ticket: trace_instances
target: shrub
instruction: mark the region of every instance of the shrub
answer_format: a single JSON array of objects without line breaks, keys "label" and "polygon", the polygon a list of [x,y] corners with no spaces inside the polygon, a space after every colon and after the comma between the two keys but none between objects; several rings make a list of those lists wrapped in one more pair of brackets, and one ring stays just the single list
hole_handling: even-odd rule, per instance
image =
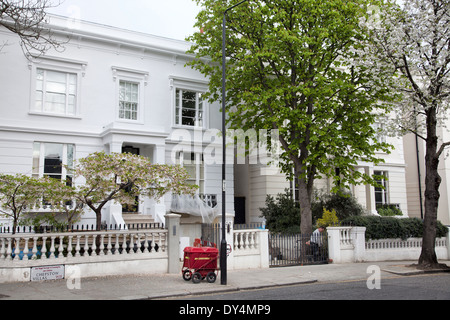
[{"label": "shrub", "polygon": [[381,216],[402,216],[403,214],[401,210],[395,206],[393,205],[386,204],[382,205],[378,205],[377,208],[377,213]]},{"label": "shrub", "polygon": [[336,211],[334,209],[331,211],[328,210],[324,208],[322,218],[318,219],[317,222],[317,227],[321,226],[325,228],[331,226],[339,225],[338,224],[338,219],[336,215]]},{"label": "shrub", "polygon": [[335,194],[323,194],[316,196],[316,200],[313,201],[312,205],[312,209],[313,221],[314,221],[321,217],[323,212],[324,208],[330,211],[334,209],[339,220],[342,220],[350,216],[359,216],[364,214],[364,209],[350,193],[343,193],[339,194],[337,193]]},{"label": "shrub", "polygon": [[[366,228],[365,239],[374,239],[372,240],[391,238],[397,238],[406,239],[412,237],[416,237],[421,238],[423,234],[423,221],[417,218],[402,218],[400,219],[392,217],[366,216],[352,216],[354,217],[349,217],[341,221],[342,226],[343,225],[361,226]],[[444,237],[447,235],[448,229],[438,220],[437,227],[437,237]]]},{"label": "shrub", "polygon": [[278,233],[298,233],[300,230],[300,208],[299,204],[295,202],[289,190],[285,190],[285,194],[278,194],[275,199],[270,195],[266,195],[265,207],[260,209],[261,212],[266,221],[266,227],[273,232]]}]

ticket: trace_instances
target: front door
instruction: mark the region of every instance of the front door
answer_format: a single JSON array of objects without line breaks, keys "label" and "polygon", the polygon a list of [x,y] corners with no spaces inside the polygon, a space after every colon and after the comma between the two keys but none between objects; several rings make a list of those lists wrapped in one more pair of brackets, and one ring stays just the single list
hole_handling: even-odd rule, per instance
[{"label": "front door", "polygon": [[[128,205],[123,205],[122,208],[122,212],[125,213],[138,213],[138,207],[139,199],[140,198],[136,197],[136,201],[135,205],[132,206]],[[139,155],[140,151],[140,149],[135,147],[129,146],[123,146],[122,149],[122,153],[129,153],[137,155]]]}]

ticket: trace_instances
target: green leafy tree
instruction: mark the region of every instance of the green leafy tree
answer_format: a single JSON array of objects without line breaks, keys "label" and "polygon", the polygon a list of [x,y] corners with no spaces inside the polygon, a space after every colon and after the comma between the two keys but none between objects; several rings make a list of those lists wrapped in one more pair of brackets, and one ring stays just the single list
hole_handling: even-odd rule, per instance
[{"label": "green leafy tree", "polygon": [[[373,178],[353,169],[361,160],[378,164],[381,160],[374,155],[376,151],[389,151],[390,145],[376,141],[377,131],[373,125],[377,118],[377,114],[385,112],[392,97],[388,87],[389,77],[383,77],[383,70],[377,70],[377,74],[372,74],[366,64],[371,62],[369,52],[364,51],[370,41],[367,30],[361,26],[360,21],[367,13],[369,1],[328,0],[301,0],[295,1],[273,0],[249,0],[229,12],[227,19],[227,114],[230,127],[236,129],[255,129],[278,130],[280,150],[279,163],[284,173],[297,177],[301,216],[301,232],[309,234],[312,230],[311,203],[315,179],[325,176],[333,178],[336,183],[334,191],[346,184],[374,183]],[[221,70],[222,17],[226,8],[238,1],[196,0],[203,9],[198,15],[196,25],[200,30],[188,39],[194,43],[188,52],[197,55],[190,65],[209,77],[210,81],[208,96],[210,100],[220,100]]]},{"label": "green leafy tree", "polygon": [[159,164],[151,164],[149,159],[141,156],[128,153],[122,154],[117,153],[109,154],[102,152],[96,152],[78,161],[73,169],[75,178],[84,178],[84,182],[76,185],[75,200],[84,204],[95,212],[96,218],[97,229],[101,229],[101,211],[108,202],[112,201],[116,201],[124,205],[135,205],[136,196],[144,196],[158,199],[168,192],[172,192],[178,194],[192,194],[198,187],[187,183],[188,173],[180,166],[175,166]]}]

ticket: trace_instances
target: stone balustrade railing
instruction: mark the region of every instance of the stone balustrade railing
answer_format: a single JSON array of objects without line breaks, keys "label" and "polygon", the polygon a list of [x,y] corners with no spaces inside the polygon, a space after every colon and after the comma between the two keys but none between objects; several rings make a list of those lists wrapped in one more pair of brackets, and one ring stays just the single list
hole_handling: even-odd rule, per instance
[{"label": "stone balustrade railing", "polygon": [[44,265],[50,262],[59,264],[98,260],[106,261],[110,260],[125,259],[124,256],[155,255],[164,255],[167,248],[167,230],[160,229],[158,230],[141,230],[99,231],[40,234],[28,233],[14,234],[0,234],[0,267],[16,265]]}]

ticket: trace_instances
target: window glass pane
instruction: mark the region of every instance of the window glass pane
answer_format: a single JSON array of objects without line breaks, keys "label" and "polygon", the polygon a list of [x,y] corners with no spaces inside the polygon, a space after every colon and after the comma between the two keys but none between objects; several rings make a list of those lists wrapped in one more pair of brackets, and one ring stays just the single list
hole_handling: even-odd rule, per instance
[{"label": "window glass pane", "polygon": [[77,75],[75,74],[69,74],[69,84],[76,86],[77,82]]},{"label": "window glass pane", "polygon": [[[65,179],[70,186],[72,183],[72,172],[69,170],[63,170],[63,165],[67,165],[69,168],[73,168],[74,162],[75,145],[71,144],[63,145],[65,144],[35,142],[33,146],[33,167],[32,169],[33,177],[38,177],[42,175],[57,179]],[[66,160],[66,164],[62,162]]]},{"label": "window glass pane", "polygon": [[43,91],[43,81],[41,80],[37,80],[36,83],[36,90],[39,91]]},{"label": "window glass pane", "polygon": [[190,126],[203,126],[203,117],[204,115],[203,110],[204,108],[202,94],[194,91],[186,91],[177,89],[175,99],[175,124],[180,124]]},{"label": "window glass pane", "polygon": [[76,108],[77,75],[64,72],[52,71],[50,70],[36,69],[36,93],[35,110],[60,114],[75,114]]},{"label": "window glass pane", "polygon": [[62,144],[45,143],[44,167],[44,174],[53,178],[61,179],[62,170],[63,148]]},{"label": "window glass pane", "polygon": [[47,92],[53,92],[65,94],[66,92],[66,84],[64,83],[60,83],[47,81],[46,88]]},{"label": "window glass pane", "polygon": [[36,72],[36,76],[37,80],[41,80],[41,82],[44,78],[44,70],[42,69],[37,69]]},{"label": "window glass pane", "polygon": [[40,111],[42,111],[43,99],[43,93],[41,91],[37,91],[36,93],[35,110]]},{"label": "window glass pane", "polygon": [[46,72],[47,74],[47,81],[52,82],[66,83],[67,79],[66,73],[54,71],[47,70]]},{"label": "window glass pane", "polygon": [[196,94],[195,92],[187,91],[183,91],[183,100],[187,101],[189,100],[194,101],[194,104],[196,99]]},{"label": "window glass pane", "polygon": [[138,120],[138,112],[139,90],[139,84],[125,81],[120,81],[119,96],[119,119]]}]

